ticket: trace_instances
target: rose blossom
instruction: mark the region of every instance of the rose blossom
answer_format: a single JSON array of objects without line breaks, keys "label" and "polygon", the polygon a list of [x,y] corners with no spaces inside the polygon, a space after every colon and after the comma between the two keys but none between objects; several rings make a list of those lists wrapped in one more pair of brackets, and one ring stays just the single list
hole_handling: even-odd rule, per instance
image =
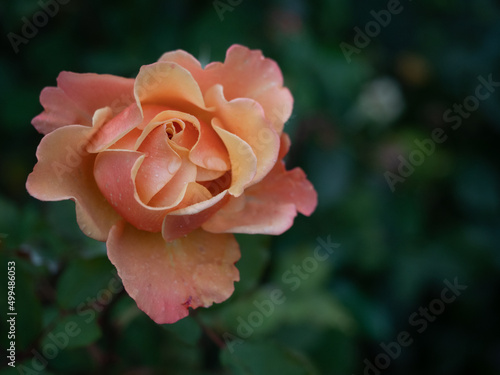
[{"label": "rose blossom", "polygon": [[291,144],[282,128],[292,112],[293,99],[288,89],[284,87],[281,71],[274,61],[263,57],[261,51],[252,51],[242,46],[234,45],[227,51],[225,63],[215,62],[203,68],[193,56],[181,50],[166,53],[155,63],[142,67],[135,79],[95,74],[60,73],[57,87],[46,87],[39,98],[45,110],[33,120],[33,126],[44,135],[37,150],[38,162],[27,180],[27,190],[33,196],[44,201],[75,200],[78,225],[87,236],[107,243],[108,257],[116,267],[126,290],[142,310],[158,323],[172,323],[188,315],[188,308],[206,307],[226,300],[232,293],[239,274],[235,264],[240,257],[239,247],[232,233],[280,234],[289,229],[297,212],[310,216],[317,204],[316,192],[300,168],[286,171],[282,160]]}]

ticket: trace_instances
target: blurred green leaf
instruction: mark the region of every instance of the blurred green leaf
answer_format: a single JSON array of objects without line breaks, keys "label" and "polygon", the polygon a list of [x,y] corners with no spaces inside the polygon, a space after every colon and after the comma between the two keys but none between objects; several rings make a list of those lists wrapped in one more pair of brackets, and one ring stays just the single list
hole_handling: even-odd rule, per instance
[{"label": "blurred green leaf", "polygon": [[200,338],[202,333],[201,329],[199,325],[192,317],[189,316],[184,318],[173,324],[167,324],[161,325],[164,329],[176,335],[178,339],[190,345],[194,345],[198,342]]},{"label": "blurred green leaf", "polygon": [[[22,259],[13,257],[6,257],[4,253],[0,253],[0,264],[5,267],[0,288],[2,298],[0,302],[1,311],[8,312],[11,305],[7,304],[8,281],[7,276],[7,262],[11,261],[15,262],[15,281],[14,290],[15,296],[14,313],[18,314],[14,316],[15,324],[15,340],[17,350],[27,349],[30,346],[39,334],[41,327],[41,316],[42,309],[36,294],[36,281],[31,273],[32,265]],[[8,326],[6,320],[1,320],[2,332],[8,332]],[[3,347],[8,341],[7,335],[3,335],[0,338]]]},{"label": "blurred green leaf", "polygon": [[[88,304],[92,305],[97,302],[106,304],[109,303],[113,295],[118,278],[114,272],[114,268],[106,257],[91,259],[78,259],[71,262],[66,268],[60,278],[57,285],[57,299],[58,303],[62,308],[69,309]],[[113,283],[111,289],[109,282]]]},{"label": "blurred green leaf", "polygon": [[328,293],[319,291],[305,295],[298,295],[290,294],[285,304],[279,309],[277,309],[277,319],[283,323],[294,324],[301,322],[306,322],[311,325],[328,328],[333,328],[348,333],[354,332],[356,325],[348,310],[332,295]]},{"label": "blurred green leaf", "polygon": [[13,203],[0,196],[0,212],[2,213],[0,216],[0,244],[6,248],[13,249],[18,247],[36,231],[36,227],[40,220],[40,215],[33,207],[27,206],[23,208],[19,208]]},{"label": "blurred green leaf", "polygon": [[318,244],[314,242],[309,246],[299,246],[287,249],[279,254],[275,263],[271,277],[271,280],[277,284],[281,284],[286,295],[287,293],[307,294],[317,290],[323,286],[332,274],[334,265],[333,258],[338,250],[333,248],[334,252],[331,255],[322,249],[321,256],[327,255],[326,259],[321,259],[316,256],[315,250]]},{"label": "blurred green leaf", "polygon": [[37,366],[33,366],[33,358],[30,359],[19,362],[16,361],[15,367],[9,367],[5,369],[1,369],[0,372],[1,375],[16,375],[23,374],[30,375],[28,374],[45,375],[54,375],[55,373],[45,368],[41,370],[37,361]]},{"label": "blurred green leaf", "polygon": [[91,319],[83,315],[73,314],[59,319],[52,329],[46,334],[42,340],[40,348],[42,352],[46,349],[49,350],[63,351],[66,349],[72,349],[87,346],[100,338],[101,332],[96,319]]},{"label": "blurred green leaf", "polygon": [[335,294],[342,303],[348,310],[355,321],[360,332],[374,340],[379,340],[387,338],[393,330],[393,323],[390,318],[389,314],[385,307],[380,300],[371,300],[369,296],[364,295],[362,291],[359,290],[354,286],[347,283],[337,283],[334,289]]},{"label": "blurred green leaf", "polygon": [[111,319],[114,325],[120,330],[124,329],[137,317],[144,314],[137,306],[136,302],[128,295],[125,294],[114,303],[111,310]]},{"label": "blurred green leaf", "polygon": [[492,214],[499,211],[500,205],[500,182],[498,176],[495,171],[494,167],[487,162],[482,160],[467,160],[460,164],[460,168],[456,178],[455,193],[462,207],[466,212],[475,214],[482,213],[488,213]]},{"label": "blurred green leaf", "polygon": [[158,363],[164,354],[160,348],[166,337],[167,333],[147,316],[143,312],[130,322],[120,333],[119,339],[117,344],[119,352],[128,353],[127,358],[124,358],[125,362],[130,365],[142,364],[142,365]]},{"label": "blurred green leaf", "polygon": [[260,235],[249,235],[237,234],[236,238],[240,247],[241,257],[236,265],[240,273],[240,281],[235,284],[235,296],[248,291],[256,287],[260,280],[264,271],[268,264],[269,258],[269,237]]},{"label": "blurred green leaf", "polygon": [[48,365],[51,370],[56,371],[57,374],[70,374],[74,373],[83,374],[91,374],[95,373],[96,363],[95,357],[93,357],[90,351],[86,348],[68,349],[59,351],[57,356],[53,359],[50,360]]},{"label": "blurred green leaf", "polygon": [[301,355],[277,344],[268,342],[264,343],[244,342],[244,343],[226,348],[221,353],[221,360],[222,364],[230,369],[232,374],[237,375],[275,375],[278,373],[290,375],[313,375],[317,373],[307,359]]}]

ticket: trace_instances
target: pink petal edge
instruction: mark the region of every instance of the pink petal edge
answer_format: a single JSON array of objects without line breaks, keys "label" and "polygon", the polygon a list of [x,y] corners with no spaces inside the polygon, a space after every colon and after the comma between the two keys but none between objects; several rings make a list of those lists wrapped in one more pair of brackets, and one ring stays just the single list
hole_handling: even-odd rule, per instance
[{"label": "pink petal edge", "polygon": [[226,300],[234,292],[234,282],[239,280],[239,273],[234,264],[240,258],[239,245],[231,234],[212,234],[199,229],[182,238],[167,243],[159,233],[140,231],[122,221],[111,229],[107,244],[109,258],[116,267],[126,290],[137,303],[138,307],[151,317],[157,324],[173,323],[189,314],[189,308],[206,307]]}]

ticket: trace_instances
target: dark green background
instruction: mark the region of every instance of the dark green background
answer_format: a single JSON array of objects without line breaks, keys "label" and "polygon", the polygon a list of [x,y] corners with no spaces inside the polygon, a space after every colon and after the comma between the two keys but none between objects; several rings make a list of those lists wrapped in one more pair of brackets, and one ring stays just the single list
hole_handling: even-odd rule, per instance
[{"label": "dark green background", "polygon": [[[17,261],[17,364],[32,368],[33,351],[50,347],[50,339],[74,321],[80,330],[39,374],[350,374],[377,373],[364,367],[383,352],[381,343],[387,344],[406,331],[412,339],[380,374],[500,374],[499,297],[500,275],[500,176],[498,150],[500,135],[500,92],[494,92],[454,130],[442,116],[477,90],[479,76],[500,81],[500,14],[498,1],[401,1],[402,9],[348,63],[339,46],[343,42],[353,45],[357,27],[364,30],[376,12],[387,8],[387,1],[314,0],[279,1],[221,0],[231,8],[220,17],[212,1],[69,1],[15,53],[6,35],[11,32],[22,35],[22,26],[42,9],[36,1],[20,0],[0,3],[2,50],[0,61],[0,250],[2,349],[6,343],[7,260]],[[101,293],[116,281],[103,244],[86,238],[76,227],[73,202],[43,203],[29,197],[23,184],[36,161],[35,151],[41,137],[29,123],[41,109],[38,96],[43,87],[53,85],[60,70],[105,73],[134,77],[141,65],[153,62],[164,52],[182,48],[204,62],[223,60],[226,49],[235,42],[260,50],[278,62],[295,100],[294,112],[285,129],[292,137],[292,149],[286,165],[303,167],[319,193],[319,206],[311,218],[298,217],[292,229],[281,236],[237,236],[242,248],[241,278],[231,299],[170,326],[156,326],[124,292]],[[438,127],[448,136],[392,193],[383,175],[387,171],[397,172],[399,155],[407,159],[416,148],[415,140],[424,141]],[[233,354],[218,341],[236,334],[239,322],[257,310],[253,302],[267,300],[274,289],[282,289],[286,298],[244,341],[230,341]],[[283,279],[284,274],[313,254],[319,237],[341,245],[297,286]],[[410,317],[439,298],[448,281],[456,280],[468,287],[424,328]],[[91,299],[100,296],[106,302],[96,306]],[[3,348],[0,364],[7,365]]]}]

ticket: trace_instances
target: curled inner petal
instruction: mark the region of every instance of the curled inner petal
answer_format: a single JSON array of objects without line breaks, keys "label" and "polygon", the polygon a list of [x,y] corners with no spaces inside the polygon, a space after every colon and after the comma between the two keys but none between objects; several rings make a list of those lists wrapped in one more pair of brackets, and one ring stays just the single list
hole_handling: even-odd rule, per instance
[{"label": "curled inner petal", "polygon": [[137,191],[142,201],[146,203],[150,201],[152,197],[158,193],[174,176],[181,166],[182,162],[178,154],[171,148],[166,135],[166,125],[154,128],[143,141],[137,151],[144,153],[146,156],[138,171],[136,178]]},{"label": "curled inner petal", "polygon": [[134,151],[114,150],[100,152],[95,161],[94,170],[95,180],[100,190],[106,199],[113,207],[119,215],[137,228],[145,231],[158,232],[161,230],[161,225],[164,217],[173,207],[151,208],[142,203],[137,193],[135,185],[135,178],[138,170],[145,157],[142,153]]},{"label": "curled inner petal", "polygon": [[223,97],[222,86],[216,85],[207,92],[206,96],[207,104],[215,106],[216,110],[214,114],[215,117],[213,121],[217,120],[217,126],[235,135],[251,147],[253,153],[256,157],[255,175],[253,177],[252,184],[259,182],[272,168],[276,163],[279,150],[279,137],[266,118],[261,106],[254,100],[241,98],[235,99],[229,102]]},{"label": "curled inner petal", "polygon": [[232,182],[228,192],[236,197],[242,194],[245,188],[253,179],[256,173],[257,159],[250,146],[240,138],[216,125],[218,123],[217,119],[214,119],[214,129],[226,145],[230,155],[231,163]]}]

